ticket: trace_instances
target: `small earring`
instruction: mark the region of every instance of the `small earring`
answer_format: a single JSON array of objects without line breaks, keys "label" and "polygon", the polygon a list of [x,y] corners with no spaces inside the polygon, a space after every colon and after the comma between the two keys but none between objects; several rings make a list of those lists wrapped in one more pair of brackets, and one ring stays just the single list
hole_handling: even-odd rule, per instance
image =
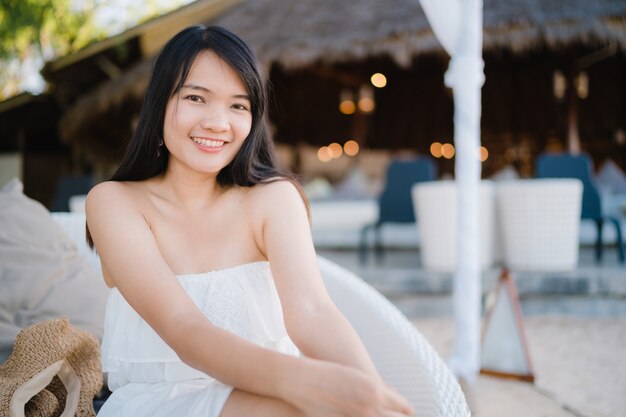
[{"label": "small earring", "polygon": [[158,159],[161,155],[160,149],[164,146],[164,144],[163,140],[161,140],[157,147],[157,157]]}]

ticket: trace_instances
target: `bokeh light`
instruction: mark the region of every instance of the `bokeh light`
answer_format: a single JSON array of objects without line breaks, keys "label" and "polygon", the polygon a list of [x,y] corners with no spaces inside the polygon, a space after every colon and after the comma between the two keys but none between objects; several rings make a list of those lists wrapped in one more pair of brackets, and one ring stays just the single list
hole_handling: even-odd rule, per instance
[{"label": "bokeh light", "polygon": [[442,145],[441,150],[442,156],[447,159],[451,159],[454,157],[455,153],[455,148],[452,144],[448,143],[446,143]]},{"label": "bokeh light", "polygon": [[347,156],[356,156],[359,152],[360,148],[359,147],[359,143],[354,140],[349,140],[344,144],[343,149]]},{"label": "bokeh light", "polygon": [[356,109],[356,105],[354,99],[354,94],[352,90],[345,88],[340,91],[339,104],[339,109],[341,113],[348,115],[355,113]]},{"label": "bokeh light", "polygon": [[373,111],[375,107],[375,104],[373,99],[368,97],[364,97],[364,98],[359,99],[358,104],[359,109],[364,113],[368,113]]},{"label": "bokeh light", "polygon": [[327,162],[331,160],[332,159],[332,155],[331,151],[328,146],[323,146],[318,149],[317,156],[319,160],[323,162]]},{"label": "bokeh light", "polygon": [[375,107],[374,90],[368,84],[363,84],[359,89],[358,98],[359,96],[358,103],[358,108],[364,113],[369,113],[373,111]]},{"label": "bokeh light", "polygon": [[331,157],[335,159],[341,157],[342,153],[343,155],[343,150],[342,146],[338,143],[331,143],[328,147]]},{"label": "bokeh light", "polygon": [[480,160],[481,162],[485,162],[488,158],[489,157],[489,153],[486,147],[482,146],[481,146],[479,150],[480,154]]},{"label": "bokeh light", "polygon": [[345,100],[340,102],[339,107],[340,112],[344,114],[349,115],[354,114],[356,110],[356,106],[353,100]]},{"label": "bokeh light", "polygon": [[433,142],[430,146],[430,151],[432,156],[436,158],[441,158],[442,156],[442,152],[441,147],[442,149],[442,144],[439,142]]},{"label": "bokeh light", "polygon": [[382,88],[386,86],[387,84],[387,80],[384,74],[380,73],[376,73],[371,76],[371,84],[378,88]]}]

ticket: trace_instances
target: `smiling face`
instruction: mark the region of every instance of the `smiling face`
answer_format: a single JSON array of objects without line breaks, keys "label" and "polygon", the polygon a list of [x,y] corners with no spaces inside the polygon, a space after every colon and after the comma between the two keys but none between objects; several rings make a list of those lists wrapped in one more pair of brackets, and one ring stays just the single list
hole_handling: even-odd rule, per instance
[{"label": "smiling face", "polygon": [[169,152],[168,170],[181,166],[203,173],[216,175],[233,160],[251,130],[252,119],[251,104],[246,87],[238,73],[212,51],[202,51],[197,56],[180,91],[171,97],[166,107],[163,132],[165,145]]}]

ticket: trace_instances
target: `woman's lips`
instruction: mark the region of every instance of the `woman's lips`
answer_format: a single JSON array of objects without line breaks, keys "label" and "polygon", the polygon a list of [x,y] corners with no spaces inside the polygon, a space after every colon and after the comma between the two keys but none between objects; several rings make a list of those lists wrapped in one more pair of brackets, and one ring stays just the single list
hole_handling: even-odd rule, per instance
[{"label": "woman's lips", "polygon": [[227,142],[223,141],[224,140],[209,139],[197,137],[191,137],[192,141],[202,150],[206,152],[218,152],[222,150],[224,146]]}]

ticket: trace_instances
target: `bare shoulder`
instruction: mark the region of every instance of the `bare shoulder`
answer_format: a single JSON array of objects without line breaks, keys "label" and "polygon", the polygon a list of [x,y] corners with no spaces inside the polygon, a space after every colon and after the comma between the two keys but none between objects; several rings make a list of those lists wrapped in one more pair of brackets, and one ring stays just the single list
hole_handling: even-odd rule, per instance
[{"label": "bare shoulder", "polygon": [[132,192],[126,183],[115,181],[106,181],[98,184],[91,189],[88,193],[86,203],[97,201],[101,203],[110,199],[118,200],[119,199],[129,198]]},{"label": "bare shoulder", "polygon": [[267,245],[269,236],[290,235],[297,230],[309,230],[309,221],[308,210],[303,198],[295,184],[285,178],[254,185],[248,192],[247,206],[251,214],[251,218],[258,247],[268,256]]},{"label": "bare shoulder", "polygon": [[291,208],[296,210],[305,209],[304,201],[300,191],[292,181],[282,178],[259,184],[251,187],[250,194],[251,203],[256,207],[272,211],[283,211]]},{"label": "bare shoulder", "polygon": [[106,210],[115,207],[120,208],[133,206],[137,199],[138,192],[135,186],[131,183],[112,181],[107,181],[98,184],[91,189],[87,196],[86,203],[87,216],[91,212]]},{"label": "bare shoulder", "polygon": [[270,193],[274,194],[287,196],[290,194],[294,195],[299,196],[299,192],[297,188],[293,182],[288,179],[284,178],[273,178],[268,181],[260,183],[251,188],[258,193],[268,194]]},{"label": "bare shoulder", "polygon": [[116,226],[120,229],[129,222],[144,218],[142,211],[141,197],[142,193],[138,183],[109,181],[100,183],[93,187],[88,194],[85,204],[85,208],[89,229],[100,228],[100,225],[111,226]]}]

